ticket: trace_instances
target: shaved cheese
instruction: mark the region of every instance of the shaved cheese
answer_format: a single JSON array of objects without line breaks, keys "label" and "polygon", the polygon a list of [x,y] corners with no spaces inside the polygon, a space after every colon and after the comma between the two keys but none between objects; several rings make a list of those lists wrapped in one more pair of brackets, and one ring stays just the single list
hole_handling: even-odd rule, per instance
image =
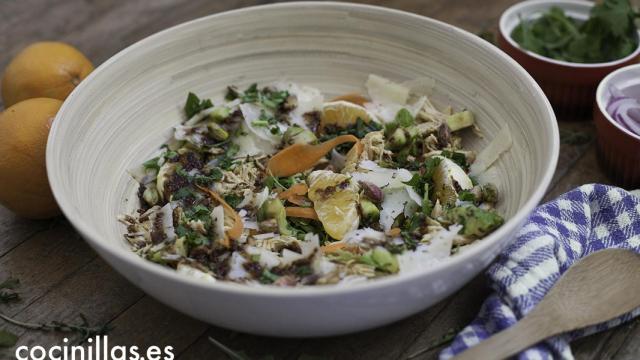
[{"label": "shaved cheese", "polygon": [[255,209],[259,209],[265,201],[269,198],[269,194],[270,194],[269,190],[266,186],[262,191],[255,194],[254,201],[254,207]]},{"label": "shaved cheese", "polygon": [[276,146],[271,142],[261,139],[252,132],[247,130],[247,126],[242,123],[239,135],[233,137],[232,142],[238,146],[238,150],[237,157],[241,157],[261,155],[269,155],[276,152]]},{"label": "shaved cheese", "polygon": [[346,234],[342,241],[351,244],[358,245],[364,242],[371,243],[383,243],[386,239],[386,235],[382,232],[367,227],[362,229],[357,229]]},{"label": "shaved cheese", "polygon": [[156,179],[157,175],[157,170],[150,168],[146,168],[142,165],[139,166],[126,171],[139,183],[145,185],[150,183]]},{"label": "shaved cheese", "polygon": [[412,187],[408,186],[405,187],[407,188],[405,188],[410,198],[417,204],[421,204],[423,199],[422,198]]},{"label": "shaved cheese", "polygon": [[335,271],[337,267],[337,265],[329,260],[323,256],[314,256],[312,264],[313,272],[320,276],[324,276],[329,274]]},{"label": "shaved cheese", "polygon": [[176,269],[177,273],[185,275],[196,279],[203,280],[207,282],[216,282],[216,279],[211,275],[207,273],[188,265],[180,263]]},{"label": "shaved cheese", "polygon": [[383,104],[375,102],[365,103],[364,106],[370,113],[376,116],[380,120],[384,123],[389,123],[395,121],[396,115],[400,110],[405,109],[409,111],[413,117],[416,117],[418,113],[422,108],[428,99],[424,96],[419,98],[411,104],[401,105],[400,104],[388,103]]},{"label": "shaved cheese", "polygon": [[382,168],[374,162],[369,160],[365,160],[359,163],[357,171],[351,174],[352,178],[357,181],[366,181],[384,189],[392,189],[406,186],[402,183],[409,181],[412,177],[411,172],[403,168],[396,169]]},{"label": "shaved cheese", "polygon": [[224,239],[224,211],[222,206],[218,205],[212,210],[211,215],[213,230],[216,239]]},{"label": "shaved cheese", "polygon": [[450,257],[453,241],[462,227],[456,224],[449,227],[449,229],[443,229],[432,236],[431,240],[427,243],[422,243],[413,251],[408,251],[396,256],[401,273],[414,272],[429,268],[447,258]]},{"label": "shaved cheese", "polygon": [[368,79],[365,85],[367,89],[369,96],[374,103],[385,104],[390,104],[405,105],[409,96],[409,89],[397,83],[395,83],[383,77],[371,74]]},{"label": "shaved cheese", "polygon": [[231,259],[229,261],[229,265],[230,267],[228,272],[227,277],[232,280],[238,280],[250,277],[243,265],[248,261],[237,251],[232,253]]},{"label": "shaved cheese", "polygon": [[[273,145],[278,145],[281,140],[281,136],[277,134],[272,134],[269,127],[253,126],[253,122],[260,119],[262,111],[265,111],[260,106],[253,104],[246,103],[239,105],[241,111],[244,119],[244,124],[249,133],[254,134],[258,138],[268,142]],[[284,124],[278,123],[277,126],[281,129],[280,133],[284,133],[288,127]]]},{"label": "shaved cheese", "polygon": [[320,90],[306,86],[303,86],[291,83],[281,82],[274,84],[274,86],[279,91],[285,90],[296,97],[297,106],[290,112],[289,116],[292,124],[296,124],[303,128],[308,129],[307,123],[304,118],[305,113],[316,111],[321,111],[324,101],[324,97]]},{"label": "shaved cheese", "polygon": [[280,265],[281,260],[277,254],[266,249],[260,247],[250,246],[246,246],[245,249],[246,252],[251,255],[259,255],[258,263],[262,266],[269,269]]},{"label": "shaved cheese", "polygon": [[176,236],[173,224],[173,209],[170,203],[167,203],[161,208],[157,211],[153,212],[149,217],[151,224],[154,224],[159,215],[161,217],[162,231],[165,236],[165,240],[168,242],[173,241],[176,237]]},{"label": "shaved cheese", "polygon": [[500,156],[511,148],[513,140],[507,124],[504,124],[493,140],[480,152],[473,163],[470,168],[470,175],[476,176],[482,173],[492,166],[495,161],[497,161]]},{"label": "shaved cheese", "polygon": [[393,223],[397,216],[404,212],[405,205],[412,201],[407,192],[404,188],[399,188],[385,191],[385,196],[381,205],[380,218],[380,223],[385,231],[387,231],[392,227]]},{"label": "shaved cheese", "polygon": [[261,240],[268,239],[276,237],[276,234],[272,232],[267,233],[257,234],[252,237],[257,240]]}]

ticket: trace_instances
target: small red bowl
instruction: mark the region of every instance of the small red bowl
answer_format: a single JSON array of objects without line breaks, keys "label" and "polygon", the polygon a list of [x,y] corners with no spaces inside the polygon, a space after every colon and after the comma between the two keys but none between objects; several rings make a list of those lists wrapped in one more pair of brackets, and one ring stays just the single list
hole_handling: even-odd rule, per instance
[{"label": "small red bowl", "polygon": [[501,16],[499,24],[498,44],[500,48],[512,57],[530,73],[541,87],[552,104],[558,119],[567,120],[589,120],[593,107],[593,101],[598,83],[608,74],[622,67],[638,62],[640,58],[640,44],[633,53],[624,58],[612,62],[586,64],[566,62],[545,57],[522,48],[511,38],[511,33],[521,20],[535,18],[546,12],[553,6],[563,9],[568,16],[580,20],[587,20],[594,3],[585,1],[573,0],[530,0],[511,6]]},{"label": "small red bowl", "polygon": [[627,189],[640,189],[640,136],[626,129],[614,120],[606,110],[611,94],[610,90],[612,85],[622,89],[632,86],[640,87],[640,63],[619,69],[605,77],[598,86],[596,94],[596,103],[594,109],[594,117],[597,133],[598,157],[602,166],[616,184]]}]

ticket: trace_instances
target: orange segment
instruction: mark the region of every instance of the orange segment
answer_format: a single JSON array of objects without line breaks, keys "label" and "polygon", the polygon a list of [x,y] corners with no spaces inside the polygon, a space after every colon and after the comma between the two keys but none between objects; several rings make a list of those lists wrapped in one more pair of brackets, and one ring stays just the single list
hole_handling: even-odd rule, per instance
[{"label": "orange segment", "polygon": [[321,134],[326,126],[335,126],[339,128],[346,128],[355,125],[359,117],[362,121],[367,122],[372,121],[374,117],[362,106],[343,100],[329,102],[324,104],[318,129]]},{"label": "orange segment", "polygon": [[358,187],[350,181],[348,176],[324,170],[313,171],[309,176],[309,191],[308,195],[310,200],[314,202],[314,208],[324,228],[328,235],[337,240],[342,240],[345,234],[357,228],[359,224],[360,219],[357,207],[358,199]]}]

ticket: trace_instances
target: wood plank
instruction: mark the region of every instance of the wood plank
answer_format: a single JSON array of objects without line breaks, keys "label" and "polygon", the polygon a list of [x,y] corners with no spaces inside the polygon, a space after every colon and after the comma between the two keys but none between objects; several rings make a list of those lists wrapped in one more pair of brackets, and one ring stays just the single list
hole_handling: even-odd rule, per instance
[{"label": "wood plank", "polygon": [[631,323],[620,328],[620,332],[615,331],[610,342],[605,345],[605,349],[603,350],[601,359],[611,358],[617,360],[637,360],[640,356],[640,319],[637,319]]},{"label": "wood plank", "polygon": [[25,219],[19,217],[10,212],[7,208],[0,206],[0,258],[20,244],[41,231],[51,228],[64,221],[62,218],[58,218],[51,220],[43,220],[37,221]]},{"label": "wood plank", "polygon": [[118,344],[127,346],[136,345],[143,349],[154,345],[163,348],[167,346],[172,346],[175,354],[181,353],[190,345],[207,329],[208,325],[169,308],[148,296],[145,296],[121,314],[111,323],[116,328],[110,333],[109,340],[112,345]]},{"label": "wood plank", "polygon": [[[13,311],[12,317],[20,321],[35,323],[49,323],[54,320],[77,324],[80,320],[79,315],[84,314],[93,326],[109,322],[143,297],[143,293],[115,272],[101,259],[94,257],[93,261],[81,267],[73,274],[61,282],[44,296],[30,303],[26,300],[17,305],[27,305],[17,313]],[[29,346],[38,345],[46,347],[63,344],[62,340],[66,335],[72,343],[77,336],[61,333],[41,332],[27,330],[13,326],[1,324],[0,328],[6,328],[20,336],[17,346],[25,345]],[[19,289],[22,295],[31,291],[31,283],[24,281]],[[13,353],[14,348],[0,350],[0,358],[10,358],[3,356]],[[117,328],[113,330],[115,334],[119,333]]]},{"label": "wood plank", "polygon": [[[574,355],[577,360],[588,360],[611,359],[615,357],[621,359],[636,359],[639,352],[635,353],[636,357],[629,357],[627,356],[619,357],[622,353],[619,351],[627,344],[627,340],[632,339],[634,330],[639,328],[640,321],[635,320],[603,333],[594,334],[581,339],[576,340],[572,345]],[[640,350],[636,346],[636,351]],[[636,335],[636,342],[638,338]]]},{"label": "wood plank", "polygon": [[51,229],[37,233],[27,241],[21,244],[0,259],[0,278],[17,277],[23,284],[21,294],[23,302],[13,305],[6,313],[10,315],[16,314],[34,301],[60,285],[73,273],[96,258],[95,254],[80,238],[72,229],[68,223],[64,223]]}]

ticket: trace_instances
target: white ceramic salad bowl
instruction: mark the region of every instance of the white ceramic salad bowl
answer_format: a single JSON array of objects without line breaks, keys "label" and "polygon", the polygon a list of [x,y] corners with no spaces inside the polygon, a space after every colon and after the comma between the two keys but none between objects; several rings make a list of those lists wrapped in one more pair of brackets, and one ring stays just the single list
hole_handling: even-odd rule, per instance
[{"label": "white ceramic salad bowl", "polygon": [[[481,38],[446,24],[413,14],[377,7],[331,2],[303,2],[254,7],[213,15],[170,28],[132,45],[101,65],[67,98],[52,127],[47,150],[47,165],[51,187],[63,212],[85,239],[108,263],[141,289],[169,306],[201,320],[235,330],[265,335],[299,337],[337,335],[384,325],[420,311],[453,293],[487,266],[508,243],[547,189],[556,165],[559,148],[558,130],[552,108],[536,83],[516,62]],[[461,103],[473,111],[486,139],[469,139],[469,148],[484,148],[505,123],[512,132],[513,145],[484,176],[491,177],[503,197],[497,208],[508,220],[502,227],[470,248],[425,271],[390,277],[362,284],[297,288],[256,287],[224,282],[207,282],[185,276],[141,258],[131,251],[121,235],[126,231],[116,220],[116,215],[136,208],[135,183],[125,171],[147,159],[166,138],[168,129],[181,120],[181,108],[189,91],[219,99],[228,84],[246,85],[284,79],[313,86],[332,96],[361,90],[368,75],[373,73],[398,81],[420,79],[422,89],[461,107]]]}]

